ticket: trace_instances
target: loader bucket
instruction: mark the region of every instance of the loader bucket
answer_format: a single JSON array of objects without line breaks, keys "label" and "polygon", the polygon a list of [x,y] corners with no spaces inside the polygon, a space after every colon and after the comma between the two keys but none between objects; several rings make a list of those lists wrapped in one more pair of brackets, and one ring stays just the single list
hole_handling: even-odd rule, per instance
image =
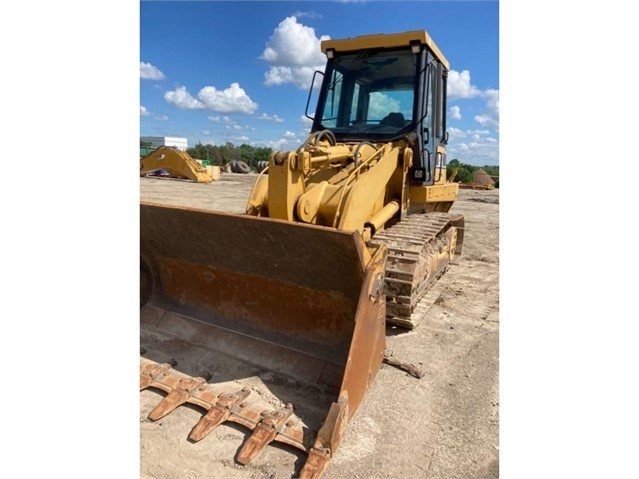
[{"label": "loader bucket", "polygon": [[359,233],[242,215],[143,203],[141,209],[141,341],[144,352],[140,367],[140,389],[155,388],[168,393],[148,416],[155,421],[186,402],[200,407],[205,413],[189,435],[190,440],[201,440],[223,421],[232,421],[252,430],[235,459],[244,465],[250,461],[274,440],[298,448],[309,455],[300,477],[320,477],[340,441],[346,424],[358,407],[382,362],[385,345],[385,302],[383,294],[383,276],[386,248],[382,246],[371,255]]}]

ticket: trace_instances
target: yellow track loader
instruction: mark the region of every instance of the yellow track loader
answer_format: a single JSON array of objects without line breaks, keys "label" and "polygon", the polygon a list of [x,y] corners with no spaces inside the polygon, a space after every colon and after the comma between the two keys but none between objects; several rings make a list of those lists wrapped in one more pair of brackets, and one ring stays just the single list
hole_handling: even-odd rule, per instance
[{"label": "yellow track loader", "polygon": [[166,170],[171,177],[178,178],[189,179],[199,183],[211,183],[213,179],[206,169],[195,161],[189,154],[174,147],[166,146],[162,146],[140,159],[140,173],[142,176],[160,170]]},{"label": "yellow track loader", "polygon": [[[449,64],[425,30],[402,33],[322,41],[321,48],[327,57],[325,72],[316,72],[313,82],[322,80],[310,135],[296,151],[274,152],[254,185],[244,215],[142,203],[141,208],[141,309],[143,355],[140,367],[140,389],[154,388],[167,393],[148,417],[155,421],[187,402],[206,411],[188,438],[198,441],[227,420],[251,429],[235,460],[246,465],[270,443],[280,442],[307,452],[308,458],[298,475],[303,478],[319,478],[336,451],[346,428],[382,363],[387,322],[414,328],[425,314],[420,302],[428,288],[445,272],[455,254],[461,253],[465,219],[448,213],[457,196],[459,185],[446,181],[446,81]],[[201,371],[189,370],[187,352],[200,351]]]}]

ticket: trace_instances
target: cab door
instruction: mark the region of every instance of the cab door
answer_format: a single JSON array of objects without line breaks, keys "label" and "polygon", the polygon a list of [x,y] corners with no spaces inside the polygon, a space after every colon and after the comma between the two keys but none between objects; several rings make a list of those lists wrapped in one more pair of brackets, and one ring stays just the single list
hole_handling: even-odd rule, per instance
[{"label": "cab door", "polygon": [[434,102],[433,107],[432,128],[433,134],[431,156],[434,160],[431,165],[432,170],[431,174],[433,182],[429,184],[445,183],[446,173],[446,146],[448,139],[448,133],[446,129],[447,78],[448,72],[439,61],[433,70],[433,96]]},{"label": "cab door", "polygon": [[445,162],[445,146],[447,138],[445,123],[446,119],[445,113],[446,103],[446,79],[447,73],[442,64],[428,52],[424,52],[423,72],[420,76],[420,88],[418,117],[423,119],[418,125],[417,136],[420,165],[416,165],[411,172],[411,179],[414,184],[423,185],[432,185],[441,179],[441,170],[437,171]]}]

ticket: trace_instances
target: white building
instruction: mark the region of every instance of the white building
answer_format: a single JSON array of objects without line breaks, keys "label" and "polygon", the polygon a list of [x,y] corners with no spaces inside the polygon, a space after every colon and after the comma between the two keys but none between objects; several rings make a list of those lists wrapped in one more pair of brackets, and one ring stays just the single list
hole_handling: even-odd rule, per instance
[{"label": "white building", "polygon": [[186,151],[188,146],[187,142],[187,138],[173,137],[153,137],[150,136],[146,137],[140,137],[140,142],[150,142],[152,147],[156,148],[162,146],[173,146],[177,147],[180,151]]}]

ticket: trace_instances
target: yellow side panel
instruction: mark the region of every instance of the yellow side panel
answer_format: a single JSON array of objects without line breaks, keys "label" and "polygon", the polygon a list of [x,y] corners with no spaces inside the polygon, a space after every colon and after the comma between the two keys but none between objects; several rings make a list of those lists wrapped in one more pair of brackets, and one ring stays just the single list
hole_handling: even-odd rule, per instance
[{"label": "yellow side panel", "polygon": [[410,198],[411,204],[422,203],[456,201],[459,187],[457,183],[446,183],[446,184],[427,186],[410,186]]}]

